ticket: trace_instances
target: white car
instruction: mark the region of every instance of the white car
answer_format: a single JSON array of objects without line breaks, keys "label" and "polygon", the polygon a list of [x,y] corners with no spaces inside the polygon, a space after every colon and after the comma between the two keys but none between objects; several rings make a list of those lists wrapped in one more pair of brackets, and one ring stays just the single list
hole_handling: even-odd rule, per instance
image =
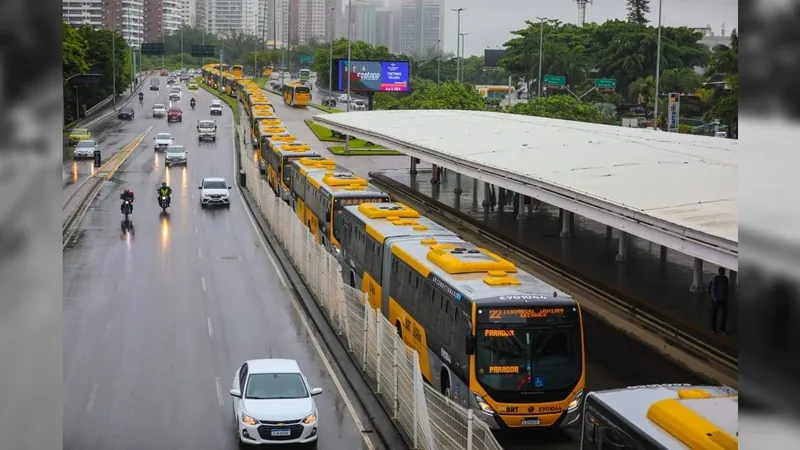
[{"label": "white car", "polygon": [[303,444],[316,446],[318,438],[318,413],[313,397],[322,393],[322,388],[311,388],[295,360],[285,359],[260,359],[245,362],[235,374],[230,392],[233,399],[233,409],[239,442],[243,444]]},{"label": "white car", "polygon": [[98,149],[97,142],[94,140],[82,140],[77,143],[75,148],[73,154],[74,159],[90,158],[94,158],[94,151]]},{"label": "white car", "polygon": [[153,108],[152,106],[152,111],[153,117],[163,117],[167,115],[167,109],[165,105],[163,104],[154,104]]},{"label": "white car", "polygon": [[165,149],[173,144],[174,140],[169,133],[158,133],[154,138],[154,150],[158,150]]},{"label": "white car", "polygon": [[187,161],[186,157],[187,151],[184,146],[180,145],[171,145],[166,149],[165,156],[165,164],[168,168],[173,165],[186,165]]},{"label": "white car", "polygon": [[339,102],[346,103],[350,100],[347,94],[340,94],[337,99],[338,101]]},{"label": "white car", "polygon": [[212,205],[221,205],[226,207],[230,207],[230,192],[231,186],[229,186],[224,178],[204,178],[199,188],[201,192],[201,200],[200,198],[201,207]]},{"label": "white car", "polygon": [[182,93],[180,89],[171,89],[171,90],[169,94],[169,99],[172,100],[180,100],[182,96]]},{"label": "white car", "polygon": [[197,128],[199,141],[209,140],[214,141],[216,140],[216,134],[217,126],[214,120],[198,120]]},{"label": "white car", "polygon": [[223,108],[220,100],[212,100],[210,107],[210,115],[222,115]]},{"label": "white car", "polygon": [[362,100],[354,100],[351,105],[352,109],[356,111],[366,111],[366,104],[367,103]]}]

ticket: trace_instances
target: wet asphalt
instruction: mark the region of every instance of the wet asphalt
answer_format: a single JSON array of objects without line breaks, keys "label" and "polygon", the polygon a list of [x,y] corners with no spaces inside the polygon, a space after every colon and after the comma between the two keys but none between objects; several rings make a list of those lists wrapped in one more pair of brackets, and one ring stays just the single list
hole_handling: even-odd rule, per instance
[{"label": "wet asphalt", "polygon": [[[64,449],[175,449],[237,449],[229,391],[235,371],[245,360],[270,357],[295,358],[313,386],[325,389],[316,401],[320,416],[320,449],[363,449],[361,438],[340,394],[325,367],[257,235],[235,186],[230,209],[200,209],[198,185],[203,177],[223,177],[234,184],[233,122],[229,108],[218,118],[217,143],[197,143],[196,120],[210,118],[207,110],[213,96],[202,89],[192,92],[184,88],[183,99],[177,103],[184,108],[184,122],[167,125],[165,118],[154,119],[149,112],[153,103],[168,103],[165,89],[158,94],[146,90],[142,108],[135,100],[136,119],[128,123],[112,118],[92,130],[105,153],[113,153],[150,126],[155,127],[106,185],[82,222],[75,242],[64,252],[63,361]],[[187,165],[165,168],[163,153],[153,151],[153,135],[166,131],[188,148]],[[91,172],[91,161],[65,164],[65,190]],[[119,193],[127,187],[136,193],[134,213],[127,224],[119,210]],[[165,216],[157,205],[156,188],[163,179],[173,187],[172,205]],[[197,100],[196,111],[189,110],[188,99],[193,95]]]}]

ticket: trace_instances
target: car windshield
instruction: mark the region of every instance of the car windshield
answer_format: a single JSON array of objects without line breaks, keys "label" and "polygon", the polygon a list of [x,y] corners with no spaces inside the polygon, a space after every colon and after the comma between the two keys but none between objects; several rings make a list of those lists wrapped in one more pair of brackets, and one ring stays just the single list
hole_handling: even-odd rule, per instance
[{"label": "car windshield", "polygon": [[216,100],[211,102],[211,106],[221,106],[221,102]]},{"label": "car windshield", "polygon": [[208,121],[201,121],[199,125],[202,128],[212,128],[215,126],[214,122]]},{"label": "car windshield", "polygon": [[159,133],[158,135],[157,133],[156,139],[161,140],[167,140],[171,139],[171,135],[167,133]]},{"label": "car windshield", "polygon": [[203,189],[227,189],[227,184],[223,181],[205,181],[203,185]]},{"label": "car windshield", "polygon": [[171,107],[169,111],[173,113],[177,113],[181,112],[181,109],[176,107]]},{"label": "car windshield", "polygon": [[172,146],[167,149],[167,153],[181,153],[181,154],[185,152],[185,148],[182,146]]},{"label": "car windshield", "polygon": [[508,393],[513,392],[527,392],[562,388],[576,382],[580,376],[582,363],[581,334],[578,324],[539,327],[521,324],[495,324],[477,331],[476,366],[477,379],[488,391]]},{"label": "car windshield", "polygon": [[124,108],[120,108],[120,112],[124,112],[128,113],[129,112],[133,112],[133,109],[128,107],[122,107]]},{"label": "car windshield", "polygon": [[297,373],[276,373],[272,374],[251,374],[249,377],[245,394],[245,398],[250,399],[288,399],[305,398],[309,396],[305,383],[301,375]]},{"label": "car windshield", "polygon": [[82,135],[88,134],[88,130],[86,129],[74,129],[73,132],[73,134]]},{"label": "car windshield", "polygon": [[155,104],[153,107],[153,109],[165,109],[165,106],[162,104]]},{"label": "car windshield", "polygon": [[88,141],[80,141],[77,145],[77,147],[88,148],[96,146],[94,141],[86,140]]}]

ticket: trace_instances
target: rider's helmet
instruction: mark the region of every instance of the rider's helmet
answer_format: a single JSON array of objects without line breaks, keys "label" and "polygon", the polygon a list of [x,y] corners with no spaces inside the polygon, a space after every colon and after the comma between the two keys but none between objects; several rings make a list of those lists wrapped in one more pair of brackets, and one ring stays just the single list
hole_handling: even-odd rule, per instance
[{"label": "rider's helmet", "polygon": [[167,187],[167,183],[166,182],[162,182],[161,185],[163,187]]}]

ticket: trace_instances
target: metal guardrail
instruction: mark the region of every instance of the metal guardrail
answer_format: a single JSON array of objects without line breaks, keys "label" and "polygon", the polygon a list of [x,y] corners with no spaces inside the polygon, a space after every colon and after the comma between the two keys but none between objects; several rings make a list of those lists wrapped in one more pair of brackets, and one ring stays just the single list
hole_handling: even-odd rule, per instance
[{"label": "metal guardrail", "polygon": [[239,150],[241,167],[245,174],[245,187],[252,195],[269,227],[302,277],[329,322],[336,332],[346,338],[347,348],[367,376],[375,382],[375,393],[384,399],[389,406],[391,416],[407,434],[414,449],[431,450],[502,450],[487,424],[475,417],[472,410],[465,409],[426,384],[421,374],[419,356],[416,351],[405,345],[392,324],[379,312],[372,309],[361,292],[344,284],[340,263],[322,246],[317,244],[307,228],[288,205],[276,196],[260,174],[252,152],[244,148]]},{"label": "metal guardrail", "polygon": [[84,119],[90,117],[107,105],[112,101],[114,96],[112,95],[101,101],[97,104],[86,110]]},{"label": "metal guardrail", "polygon": [[516,245],[479,225],[469,223],[447,208],[438,205],[404,185],[378,173],[370,173],[371,181],[385,191],[403,196],[423,206],[427,209],[449,220],[471,229],[481,237],[545,269],[551,273],[588,292],[618,310],[623,315],[630,318],[641,326],[671,341],[684,350],[705,360],[711,364],[728,372],[724,375],[735,378],[738,374],[738,358],[712,346],[643,310],[622,300],[607,292],[583,280],[553,263],[520,248]]}]

